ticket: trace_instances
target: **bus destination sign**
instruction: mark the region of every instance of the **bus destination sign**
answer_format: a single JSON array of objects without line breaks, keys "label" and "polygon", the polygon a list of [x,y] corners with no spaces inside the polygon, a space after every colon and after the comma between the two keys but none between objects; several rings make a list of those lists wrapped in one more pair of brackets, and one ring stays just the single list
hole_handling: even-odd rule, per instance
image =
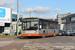
[{"label": "bus destination sign", "polygon": [[38,21],[38,19],[24,19],[24,21]]}]

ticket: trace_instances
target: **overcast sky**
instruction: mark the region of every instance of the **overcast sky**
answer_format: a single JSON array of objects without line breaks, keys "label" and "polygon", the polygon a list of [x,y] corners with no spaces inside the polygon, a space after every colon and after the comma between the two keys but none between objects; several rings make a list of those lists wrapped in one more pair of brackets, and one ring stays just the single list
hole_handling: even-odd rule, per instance
[{"label": "overcast sky", "polygon": [[[31,11],[35,11],[37,12],[33,12],[30,14],[34,17],[48,18],[51,18],[56,19],[56,15],[59,14],[70,13],[68,12],[73,13],[75,13],[75,0],[18,0],[19,2],[19,14],[23,15],[25,17],[29,17],[29,12]],[[16,13],[17,9],[17,0],[0,0],[0,7],[3,7],[12,8],[14,12],[15,11]]]}]

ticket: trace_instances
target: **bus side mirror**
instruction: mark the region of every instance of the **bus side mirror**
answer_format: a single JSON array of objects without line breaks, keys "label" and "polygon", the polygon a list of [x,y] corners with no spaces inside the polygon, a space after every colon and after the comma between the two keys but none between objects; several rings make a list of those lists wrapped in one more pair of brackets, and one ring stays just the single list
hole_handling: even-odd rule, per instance
[{"label": "bus side mirror", "polygon": [[42,27],[42,25],[40,25],[40,30]]}]

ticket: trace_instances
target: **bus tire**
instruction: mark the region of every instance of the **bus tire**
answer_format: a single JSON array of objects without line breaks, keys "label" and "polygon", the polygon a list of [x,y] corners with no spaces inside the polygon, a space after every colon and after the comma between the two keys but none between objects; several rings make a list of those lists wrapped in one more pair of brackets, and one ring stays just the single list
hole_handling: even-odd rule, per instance
[{"label": "bus tire", "polygon": [[54,38],[56,36],[55,29],[54,31],[54,36],[53,34]]},{"label": "bus tire", "polygon": [[45,38],[46,37],[45,32],[44,30],[43,35],[42,39],[43,38]]},{"label": "bus tire", "polygon": [[55,37],[56,36],[55,32],[53,36]]}]

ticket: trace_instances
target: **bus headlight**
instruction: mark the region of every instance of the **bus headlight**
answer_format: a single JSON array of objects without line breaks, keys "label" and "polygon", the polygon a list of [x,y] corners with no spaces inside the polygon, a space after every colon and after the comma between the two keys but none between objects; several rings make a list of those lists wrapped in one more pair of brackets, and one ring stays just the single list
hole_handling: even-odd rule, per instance
[{"label": "bus headlight", "polygon": [[35,32],[38,33],[38,31]]},{"label": "bus headlight", "polygon": [[36,32],[38,32],[37,30]]}]

